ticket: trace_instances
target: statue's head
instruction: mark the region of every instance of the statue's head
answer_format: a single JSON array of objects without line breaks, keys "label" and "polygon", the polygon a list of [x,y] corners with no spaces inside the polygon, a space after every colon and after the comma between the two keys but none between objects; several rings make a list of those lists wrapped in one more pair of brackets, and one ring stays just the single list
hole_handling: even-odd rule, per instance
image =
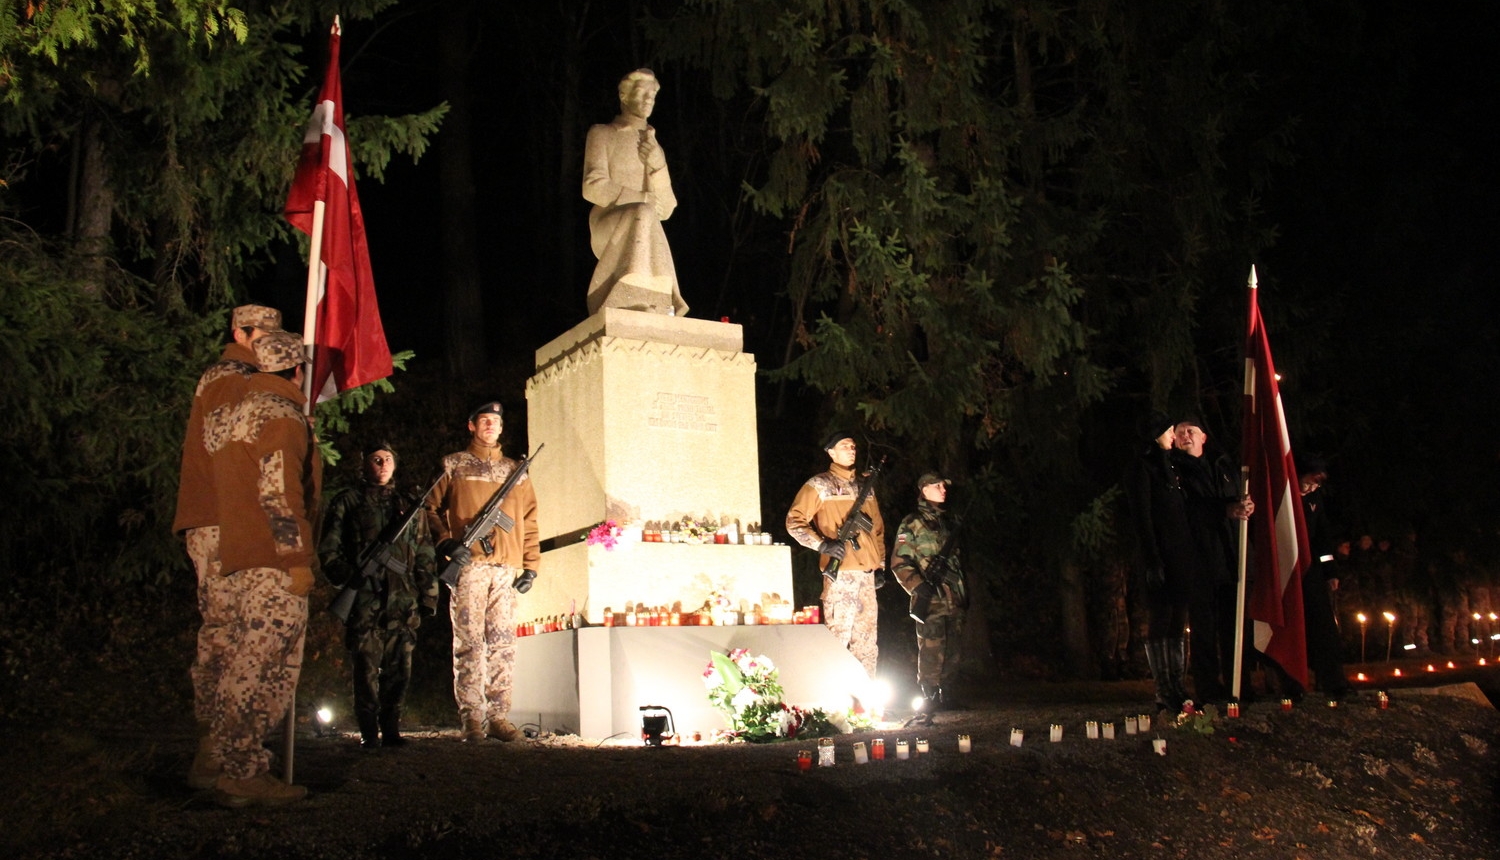
[{"label": "statue's head", "polygon": [[644,119],[649,117],[653,108],[656,95],[660,88],[660,84],[651,69],[642,68],[631,72],[622,78],[618,85],[618,92],[623,113]]}]

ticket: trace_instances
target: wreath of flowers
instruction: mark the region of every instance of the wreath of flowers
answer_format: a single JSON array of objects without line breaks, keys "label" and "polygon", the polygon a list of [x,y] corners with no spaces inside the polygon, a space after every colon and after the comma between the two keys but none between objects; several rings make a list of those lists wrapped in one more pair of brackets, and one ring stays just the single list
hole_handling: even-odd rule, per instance
[{"label": "wreath of flowers", "polygon": [[782,700],[784,692],[778,680],[778,670],[765,655],[753,656],[745,649],[735,649],[726,653],[713,652],[703,675],[710,703],[725,716],[730,725],[730,730],[718,732],[721,737],[757,743],[831,736],[839,733],[839,729],[826,712],[819,708],[807,709],[785,704]]},{"label": "wreath of flowers", "polygon": [[1190,730],[1203,735],[1211,735],[1216,731],[1214,726],[1218,713],[1217,708],[1211,704],[1199,709],[1192,700],[1186,700],[1181,711],[1175,716],[1174,726],[1179,729]]},{"label": "wreath of flowers", "polygon": [[621,527],[614,520],[606,520],[589,531],[587,538],[587,546],[602,545],[606,551],[614,549],[622,533]]}]

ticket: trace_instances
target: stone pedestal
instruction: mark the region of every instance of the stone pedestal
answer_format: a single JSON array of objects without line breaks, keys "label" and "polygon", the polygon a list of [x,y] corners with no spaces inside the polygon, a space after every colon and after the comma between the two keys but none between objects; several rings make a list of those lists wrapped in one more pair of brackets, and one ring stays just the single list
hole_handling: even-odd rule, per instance
[{"label": "stone pedestal", "polygon": [[744,352],[740,325],[606,308],[536,351],[536,373],[527,382],[529,441],[547,446],[531,467],[539,504],[539,526],[543,540],[574,535],[545,553],[537,586],[520,600],[520,618],[577,612],[597,624],[606,605],[621,611],[626,601],[655,605],[679,602],[690,611],[716,590],[735,603],[755,604],[771,592],[791,600],[790,556],[787,547],[645,544],[628,538],[611,551],[583,544],[578,532],[606,520],[638,528],[648,522],[737,522],[740,531],[761,520],[753,356]]}]

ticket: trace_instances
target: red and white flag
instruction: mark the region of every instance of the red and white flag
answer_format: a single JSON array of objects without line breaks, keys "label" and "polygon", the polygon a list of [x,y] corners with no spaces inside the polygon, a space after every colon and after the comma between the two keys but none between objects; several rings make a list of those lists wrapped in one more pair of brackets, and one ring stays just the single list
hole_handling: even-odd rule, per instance
[{"label": "red and white flag", "polygon": [[308,124],[297,169],[283,212],[291,224],[311,237],[308,319],[315,320],[303,337],[313,348],[313,365],[309,388],[320,402],[338,393],[389,376],[394,368],[379,314],[363,218],[352,175],[352,160],[345,132],[339,64],[340,28],[336,20],[330,34],[328,63],[319,98]]},{"label": "red and white flag", "polygon": [[1258,307],[1256,274],[1252,267],[1249,282],[1249,305],[1245,368],[1243,458],[1249,469],[1249,492],[1256,511],[1250,522],[1253,550],[1253,566],[1250,573],[1249,616],[1253,620],[1254,645],[1306,689],[1308,682],[1306,643],[1301,584],[1311,559],[1300,489],[1267,333]]}]

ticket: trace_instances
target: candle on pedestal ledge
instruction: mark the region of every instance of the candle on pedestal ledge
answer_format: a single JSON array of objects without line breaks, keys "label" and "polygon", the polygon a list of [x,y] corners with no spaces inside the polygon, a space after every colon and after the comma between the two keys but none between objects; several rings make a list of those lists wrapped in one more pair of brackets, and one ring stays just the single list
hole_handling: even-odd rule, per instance
[{"label": "candle on pedestal ledge", "polygon": [[812,764],[812,754],[810,750],[802,750],[798,752],[797,761],[799,771],[810,771]]},{"label": "candle on pedestal ledge", "polygon": [[856,764],[868,764],[869,758],[864,742],[854,742],[853,749],[854,760]]},{"label": "candle on pedestal ledge", "polygon": [[820,767],[826,767],[835,765],[835,752],[834,741],[830,738],[821,738],[818,744],[818,763]]},{"label": "candle on pedestal ledge", "polygon": [[897,760],[907,760],[910,756],[910,749],[907,741],[903,739],[897,740],[896,751],[896,756]]},{"label": "candle on pedestal ledge", "polygon": [[871,755],[874,760],[885,760],[885,742],[883,738],[876,738],[871,741]]}]

